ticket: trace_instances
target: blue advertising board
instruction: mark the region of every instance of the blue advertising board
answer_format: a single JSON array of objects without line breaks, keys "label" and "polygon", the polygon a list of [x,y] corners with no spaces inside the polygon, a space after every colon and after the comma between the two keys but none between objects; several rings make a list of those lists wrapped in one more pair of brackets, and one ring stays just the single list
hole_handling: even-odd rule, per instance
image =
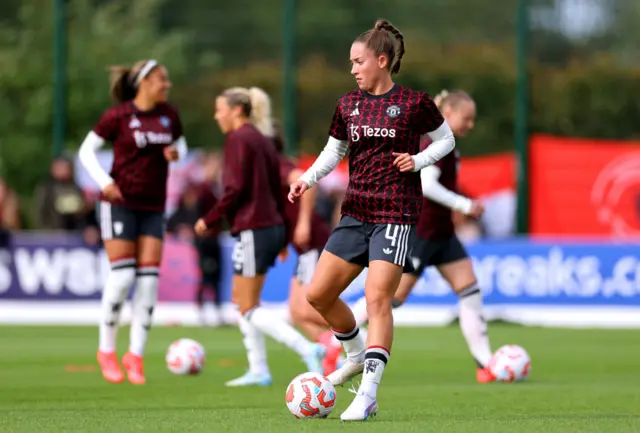
[{"label": "blue advertising board", "polygon": [[[640,260],[637,245],[606,242],[536,242],[524,239],[496,242],[479,242],[468,247],[487,305],[506,304],[576,306],[640,306]],[[15,234],[11,247],[0,251],[0,299],[23,300],[83,300],[98,299],[109,268],[104,251],[84,245],[80,237],[40,234]],[[192,302],[198,278],[195,253],[190,245],[174,240],[167,241],[161,273],[160,301],[169,302]],[[455,305],[456,299],[434,268],[426,270],[408,301],[407,305]],[[278,263],[269,274],[263,294],[263,300],[270,303],[286,302],[296,254],[292,252],[285,263]],[[223,237],[223,289],[228,300],[232,270],[230,260],[233,239]],[[346,291],[343,296],[349,302],[362,296],[366,271]]]}]

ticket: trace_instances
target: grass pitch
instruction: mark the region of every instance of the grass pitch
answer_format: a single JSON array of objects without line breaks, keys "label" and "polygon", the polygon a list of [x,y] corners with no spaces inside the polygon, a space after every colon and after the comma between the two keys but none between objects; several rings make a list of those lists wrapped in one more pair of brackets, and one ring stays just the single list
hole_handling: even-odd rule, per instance
[{"label": "grass pitch", "polygon": [[[396,341],[379,393],[379,415],[368,423],[345,424],[338,417],[353,397],[345,388],[338,388],[337,408],[326,420],[297,420],[285,409],[285,387],[293,376],[304,371],[304,366],[291,351],[273,342],[269,346],[269,359],[275,385],[269,388],[226,389],[222,383],[243,373],[247,362],[238,329],[176,328],[152,329],[146,359],[147,385],[137,386],[126,383],[115,385],[105,382],[96,368],[97,327],[0,327],[0,433],[43,432],[189,432],[385,432],[482,432],[493,433],[640,432],[640,333],[636,331],[602,330],[564,330],[495,325],[489,327],[493,348],[510,343],[522,345],[532,356],[531,376],[526,383],[481,385],[476,383],[474,366],[458,328],[402,328],[397,330]],[[164,353],[172,340],[187,336],[201,342],[207,351],[207,368],[200,376],[184,377],[171,375],[164,365]],[[128,328],[120,331],[120,356],[124,353]]]}]

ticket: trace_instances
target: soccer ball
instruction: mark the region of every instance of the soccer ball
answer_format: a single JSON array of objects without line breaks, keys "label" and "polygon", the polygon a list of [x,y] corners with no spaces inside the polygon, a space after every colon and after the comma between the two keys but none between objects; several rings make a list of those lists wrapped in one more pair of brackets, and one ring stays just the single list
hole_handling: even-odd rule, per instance
[{"label": "soccer ball", "polygon": [[529,375],[531,367],[531,360],[528,354],[522,347],[515,345],[505,345],[496,351],[489,363],[489,369],[496,378],[497,381],[504,382],[524,381]]},{"label": "soccer ball", "polygon": [[191,339],[180,339],[172,343],[169,348],[166,355],[166,360],[167,368],[173,373],[177,375],[196,374],[200,373],[204,366],[205,362],[205,351],[201,344]]},{"label": "soccer ball", "polygon": [[287,387],[286,396],[286,405],[290,412],[297,418],[325,418],[331,413],[334,408],[336,400],[336,391],[333,385],[324,377],[319,374],[310,372],[296,376]]}]

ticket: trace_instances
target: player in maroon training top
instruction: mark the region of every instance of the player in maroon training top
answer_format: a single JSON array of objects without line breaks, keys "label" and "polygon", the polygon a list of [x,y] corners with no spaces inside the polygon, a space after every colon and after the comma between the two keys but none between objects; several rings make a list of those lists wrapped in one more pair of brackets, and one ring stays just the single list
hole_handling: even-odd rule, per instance
[{"label": "player in maroon training top", "polygon": [[[161,259],[168,164],[186,155],[187,149],[180,118],[176,109],[166,102],[171,83],[166,68],[154,60],[139,61],[132,67],[112,67],[111,93],[116,105],[106,111],[84,141],[78,156],[101,189],[101,200],[98,207],[102,238],[111,264],[111,269],[102,297],[102,312],[98,358],[105,379],[116,384],[124,379],[115,353],[116,335],[120,313],[128,292],[135,282],[136,288],[132,303],[131,335],[129,351],[122,360],[130,382],[140,384],[145,382],[142,358],[154,308],[157,302],[158,274]],[[95,153],[106,142],[113,143],[113,162],[110,175],[101,168]]]},{"label": "player in maroon training top", "polygon": [[[492,354],[487,335],[486,323],[482,315],[482,295],[472,268],[472,264],[464,248],[456,236],[452,219],[452,210],[477,218],[481,216],[484,209],[482,205],[458,194],[457,189],[458,155],[455,150],[432,166],[424,168],[421,172],[424,201],[410,257],[414,266],[414,271],[403,275],[399,287],[394,296],[393,307],[398,307],[402,305],[427,266],[435,266],[460,299],[460,326],[477,365],[476,380],[482,384],[495,380],[487,367]],[[457,91],[450,93],[444,91],[434,99],[456,136],[465,136],[474,126],[476,111],[474,100],[465,92]],[[366,299],[362,298],[354,306],[353,310],[358,325],[367,320]],[[425,137],[422,147],[427,147],[430,141]]]},{"label": "player in maroon training top", "polygon": [[248,356],[249,371],[239,378],[227,382],[227,386],[269,385],[271,380],[266,360],[264,333],[285,344],[301,356],[310,371],[321,372],[321,361],[326,352],[322,345],[311,342],[287,323],[260,306],[260,296],[267,271],[274,263],[279,254],[287,245],[285,199],[283,195],[278,154],[272,141],[273,127],[271,123],[270,102],[265,92],[257,88],[233,88],[224,92],[216,99],[215,118],[226,137],[224,147],[223,192],[219,201],[195,226],[196,234],[203,235],[223,217],[227,219],[233,235],[238,239],[234,247],[232,259],[235,273],[232,283],[232,297],[241,315],[239,322]]},{"label": "player in maroon training top", "polygon": [[[379,20],[374,27],[356,38],[351,48],[352,72],[359,88],[340,98],[331,125],[329,142],[314,164],[291,188],[290,199],[295,200],[335,167],[349,151],[349,184],[342,208],[342,219],[333,232],[322,254],[306,297],[333,328],[336,338],[342,341],[348,358],[343,366],[327,377],[335,385],[340,385],[364,370],[362,384],[353,402],[341,416],[342,420],[364,420],[377,412],[376,391],[388,358],[393,337],[392,298],[407,263],[412,229],[419,217],[422,197],[419,170],[438,161],[455,147],[453,134],[429,95],[395,84],[391,75],[398,72],[405,49],[402,34],[386,20]],[[365,290],[370,317],[368,348],[358,331],[352,311],[338,296],[367,265],[369,269]],[[427,135],[434,141],[426,150],[420,151],[420,137]]]}]

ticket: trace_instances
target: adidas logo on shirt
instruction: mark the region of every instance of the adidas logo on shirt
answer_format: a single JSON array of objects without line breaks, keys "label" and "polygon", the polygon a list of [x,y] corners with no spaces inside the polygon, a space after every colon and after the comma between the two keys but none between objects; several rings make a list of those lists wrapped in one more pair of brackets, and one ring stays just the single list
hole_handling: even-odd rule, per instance
[{"label": "adidas logo on shirt", "polygon": [[350,116],[356,116],[360,115],[358,107],[359,103],[357,101],[355,109],[350,113]]}]

